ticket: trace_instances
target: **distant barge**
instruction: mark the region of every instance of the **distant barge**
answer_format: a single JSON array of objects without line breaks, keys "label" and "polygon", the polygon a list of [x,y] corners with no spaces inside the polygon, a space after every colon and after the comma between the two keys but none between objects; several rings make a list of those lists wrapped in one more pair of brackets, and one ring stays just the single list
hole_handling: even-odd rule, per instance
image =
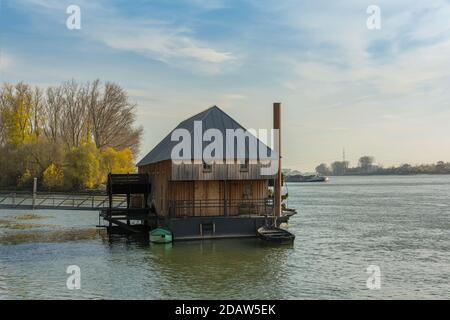
[{"label": "distant barge", "polygon": [[285,177],[285,181],[288,182],[324,182],[328,181],[328,177],[326,177],[318,175],[290,175]]},{"label": "distant barge", "polygon": [[[127,209],[104,209],[100,214],[108,223],[108,229],[112,230],[117,227],[130,232],[139,232],[143,230],[152,230],[159,227],[172,231],[173,241],[182,240],[224,238],[254,237],[258,235],[257,231],[261,226],[272,225],[278,226],[288,221],[293,212],[283,214],[281,208],[281,168],[273,175],[261,175],[262,164],[256,159],[252,159],[247,155],[244,162],[235,160],[231,162],[206,164],[204,162],[176,163],[171,159],[171,152],[178,141],[172,141],[171,132],[137,164],[139,174],[129,175],[110,175],[108,181],[108,194],[111,200],[115,194],[124,194],[127,198]],[[180,123],[174,130],[179,129],[192,133],[195,127],[194,122],[201,121],[204,131],[211,129],[219,130],[225,137],[227,129],[245,129],[216,105]],[[274,129],[280,129],[280,104],[276,103],[274,107]],[[273,179],[275,196],[269,198],[269,183]]]}]

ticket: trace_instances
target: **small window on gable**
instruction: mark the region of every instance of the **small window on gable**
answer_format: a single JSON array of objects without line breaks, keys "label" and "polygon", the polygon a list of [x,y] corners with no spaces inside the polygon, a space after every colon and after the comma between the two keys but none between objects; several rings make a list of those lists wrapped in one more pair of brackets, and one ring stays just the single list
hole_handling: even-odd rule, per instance
[{"label": "small window on gable", "polygon": [[211,164],[207,164],[204,160],[203,163],[203,171],[206,172],[211,172],[212,170],[212,166]]},{"label": "small window on gable", "polygon": [[240,164],[240,171],[242,171],[247,172],[249,169],[249,160],[247,159],[245,159],[245,162]]}]

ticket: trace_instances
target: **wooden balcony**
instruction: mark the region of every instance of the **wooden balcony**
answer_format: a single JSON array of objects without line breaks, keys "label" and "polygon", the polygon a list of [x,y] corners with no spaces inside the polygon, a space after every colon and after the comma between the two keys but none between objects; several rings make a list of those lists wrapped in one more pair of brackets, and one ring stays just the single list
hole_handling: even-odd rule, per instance
[{"label": "wooden balcony", "polygon": [[175,217],[179,218],[184,217],[202,217],[225,216],[258,216],[271,215],[273,212],[273,198],[266,198],[264,199],[229,199],[225,200],[221,199],[195,200],[169,200],[169,216],[173,218]]}]

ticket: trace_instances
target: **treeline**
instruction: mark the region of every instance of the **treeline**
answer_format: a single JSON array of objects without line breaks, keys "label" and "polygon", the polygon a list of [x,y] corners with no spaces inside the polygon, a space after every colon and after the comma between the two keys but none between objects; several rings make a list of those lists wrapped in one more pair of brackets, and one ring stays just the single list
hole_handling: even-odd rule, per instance
[{"label": "treeline", "polygon": [[333,176],[350,175],[403,175],[426,174],[450,174],[450,162],[446,162],[440,161],[434,164],[425,164],[417,165],[403,164],[396,167],[394,166],[385,168],[381,165],[375,163],[375,158],[371,156],[364,156],[360,158],[356,167],[350,167],[348,161],[336,161],[328,165],[323,163],[316,167],[316,172],[321,175],[326,176],[335,175]]},{"label": "treeline", "polygon": [[136,115],[135,110],[136,106],[130,102],[125,90],[116,84],[107,82],[103,84],[98,80],[86,83],[78,83],[73,80],[57,86],[44,89],[24,83],[12,84],[5,83],[0,90],[0,187],[26,189],[32,186],[34,177],[38,178],[40,187],[53,190],[75,190],[96,188],[105,183],[108,172],[121,173],[134,173],[134,157],[137,153],[143,129],[135,126]]}]

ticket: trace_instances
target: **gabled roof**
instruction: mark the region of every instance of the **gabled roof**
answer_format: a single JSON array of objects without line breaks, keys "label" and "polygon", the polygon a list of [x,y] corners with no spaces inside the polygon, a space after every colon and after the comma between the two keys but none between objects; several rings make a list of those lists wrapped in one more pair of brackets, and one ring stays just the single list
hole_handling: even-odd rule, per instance
[{"label": "gabled roof", "polygon": [[[171,141],[171,135],[174,130],[183,128],[189,131],[192,138],[194,135],[194,121],[202,121],[202,128],[203,132],[209,129],[217,129],[222,133],[224,138],[226,135],[226,129],[240,129],[247,130],[217,106],[213,106],[204,111],[197,114],[183,121],[174,129],[155,147],[137,164],[138,167],[166,160],[170,160],[173,148],[180,142],[176,141]],[[258,141],[258,147],[265,146],[259,139]],[[211,142],[204,142],[204,147]],[[246,145],[246,154],[248,154],[248,148]],[[226,147],[225,141],[223,142],[224,148]],[[226,154],[224,149],[223,155]]]}]

